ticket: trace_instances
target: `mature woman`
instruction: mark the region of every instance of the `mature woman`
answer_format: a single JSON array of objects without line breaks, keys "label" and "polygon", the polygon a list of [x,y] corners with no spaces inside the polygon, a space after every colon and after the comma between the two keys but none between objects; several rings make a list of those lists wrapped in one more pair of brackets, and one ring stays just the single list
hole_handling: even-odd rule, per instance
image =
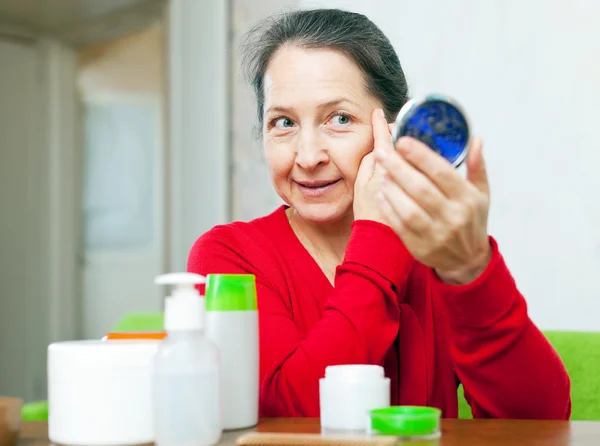
[{"label": "mature woman", "polygon": [[465,179],[431,149],[412,139],[400,139],[394,148],[388,126],[408,98],[406,79],[394,49],[382,32],[363,15],[337,10],[303,10],[267,20],[249,34],[245,45],[246,67],[256,95],[265,153],[275,189],[286,204],[263,218],[215,227],[200,237],[190,252],[189,271],[201,273],[248,273],[256,275],[260,321],[260,411],[263,416],[319,416],[318,382],[328,365],[358,363],[383,365],[392,383],[392,404],[429,405],[441,408],[445,417],[457,417],[457,385],[461,382],[475,417],[568,419],[571,408],[569,378],[559,357],[528,316],[526,305],[494,241],[487,233],[489,190],[479,138],[470,146]]}]

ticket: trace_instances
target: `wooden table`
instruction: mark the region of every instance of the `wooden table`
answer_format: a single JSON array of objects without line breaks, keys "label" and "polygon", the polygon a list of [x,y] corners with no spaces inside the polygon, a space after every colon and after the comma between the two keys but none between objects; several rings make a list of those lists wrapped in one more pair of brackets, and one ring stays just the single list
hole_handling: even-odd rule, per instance
[{"label": "wooden table", "polygon": [[[515,445],[540,446],[595,446],[600,445],[600,422],[525,421],[515,420],[449,420],[442,421],[442,435],[440,441],[440,446],[511,446]],[[264,419],[254,431],[265,432],[310,433],[320,433],[319,419]],[[18,446],[47,446],[51,445],[47,437],[47,424],[43,422],[24,422],[22,428],[21,435]],[[235,445],[235,440],[240,434],[249,431],[225,432],[220,445]]]}]

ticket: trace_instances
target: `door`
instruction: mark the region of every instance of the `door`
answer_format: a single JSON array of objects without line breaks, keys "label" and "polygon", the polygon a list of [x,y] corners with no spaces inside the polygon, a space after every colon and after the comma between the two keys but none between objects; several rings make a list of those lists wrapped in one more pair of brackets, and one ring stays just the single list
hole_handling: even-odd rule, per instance
[{"label": "door", "polygon": [[163,188],[164,182],[161,103],[159,95],[131,95],[121,92],[117,94],[102,94],[83,97],[84,143],[83,197],[84,225],[83,301],[83,334],[85,338],[100,338],[126,314],[135,312],[160,311],[162,307],[161,297],[165,294],[153,282],[155,276],[163,272],[164,252],[163,230],[164,209]]}]

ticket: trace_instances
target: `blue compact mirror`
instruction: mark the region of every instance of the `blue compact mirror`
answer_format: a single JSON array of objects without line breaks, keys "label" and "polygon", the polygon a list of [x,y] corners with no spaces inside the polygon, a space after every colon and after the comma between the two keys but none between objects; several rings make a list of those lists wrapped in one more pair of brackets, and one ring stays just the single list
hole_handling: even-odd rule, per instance
[{"label": "blue compact mirror", "polygon": [[430,94],[423,97],[411,99],[401,109],[396,120],[392,134],[394,143],[402,136],[407,136],[418,139],[451,163],[455,167],[459,167],[466,158],[470,137],[470,132],[468,120],[462,108],[450,97],[439,94]]}]

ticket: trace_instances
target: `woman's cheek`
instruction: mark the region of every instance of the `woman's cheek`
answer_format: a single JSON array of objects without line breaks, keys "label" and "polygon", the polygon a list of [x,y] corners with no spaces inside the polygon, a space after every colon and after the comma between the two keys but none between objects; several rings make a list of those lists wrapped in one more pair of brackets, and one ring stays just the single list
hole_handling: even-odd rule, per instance
[{"label": "woman's cheek", "polygon": [[331,153],[331,157],[346,179],[353,181],[356,177],[360,164],[364,156],[373,150],[373,146],[372,133],[364,132],[357,132],[347,133],[345,138],[336,138],[330,141]]},{"label": "woman's cheek", "polygon": [[271,140],[269,141],[265,141],[265,158],[268,166],[273,175],[287,175],[292,168],[294,163],[294,153],[289,144]]}]

